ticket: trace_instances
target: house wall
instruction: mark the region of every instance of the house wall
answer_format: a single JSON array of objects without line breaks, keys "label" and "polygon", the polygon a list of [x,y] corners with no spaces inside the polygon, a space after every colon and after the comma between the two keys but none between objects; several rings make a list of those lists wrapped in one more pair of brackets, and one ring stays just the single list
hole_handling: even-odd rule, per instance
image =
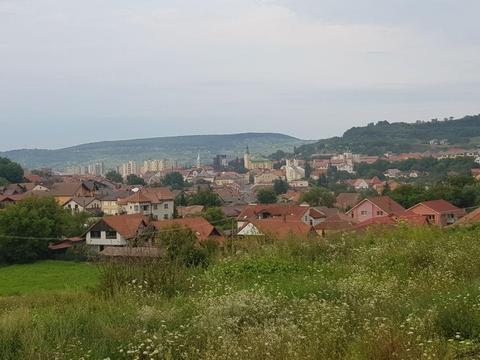
[{"label": "house wall", "polygon": [[238,235],[243,236],[256,236],[263,235],[252,223],[248,223],[240,232],[239,230]]},{"label": "house wall", "polygon": [[109,215],[119,215],[121,212],[121,208],[117,203],[117,201],[110,200],[112,201],[101,201],[101,208],[104,214]]},{"label": "house wall", "polygon": [[91,237],[91,232],[89,231],[86,236],[86,243],[87,245],[96,246],[125,246],[127,245],[127,241],[117,232],[117,234],[116,239],[107,239],[106,236],[106,231],[101,231],[101,238],[97,239]]},{"label": "house wall", "polygon": [[365,201],[353,209],[346,213],[350,216],[350,217],[358,222],[362,222],[374,218],[379,217],[383,217],[388,215],[375,205],[369,201]]},{"label": "house wall", "polygon": [[[131,214],[142,214],[148,216],[152,216],[156,219],[160,220],[167,219],[172,219],[174,211],[174,201],[172,200],[170,201],[165,201],[161,203],[157,204],[145,203],[128,203],[124,208],[126,213],[130,215]],[[145,210],[142,210],[143,205],[149,207]]]},{"label": "house wall", "polygon": [[432,224],[440,226],[446,226],[452,224],[458,220],[463,214],[461,210],[448,213],[439,214],[423,204],[419,204],[413,208],[408,210],[414,213],[426,217],[428,221]]}]

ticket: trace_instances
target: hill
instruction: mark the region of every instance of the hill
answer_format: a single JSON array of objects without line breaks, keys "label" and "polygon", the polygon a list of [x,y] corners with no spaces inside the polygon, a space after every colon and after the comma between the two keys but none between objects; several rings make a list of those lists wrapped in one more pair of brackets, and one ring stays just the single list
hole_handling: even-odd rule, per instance
[{"label": "hill", "polygon": [[242,156],[248,144],[254,154],[269,154],[279,150],[292,152],[295,146],[305,144],[306,141],[282,134],[272,133],[243,133],[241,134],[215,135],[199,135],[126,140],[97,142],[60,149],[53,150],[37,149],[27,149],[8,151],[0,154],[0,156],[6,157],[28,168],[50,167],[56,169],[62,169],[69,166],[86,164],[96,161],[104,161],[106,166],[114,166],[129,160],[142,161],[148,159],[168,158],[177,160],[181,163],[193,163],[199,152],[204,163],[211,163],[213,157],[217,154],[225,154],[231,157]]},{"label": "hill", "polygon": [[397,153],[421,151],[433,149],[429,142],[434,139],[441,140],[446,139],[449,146],[474,147],[480,144],[480,115],[475,116],[467,116],[458,120],[451,119],[442,121],[434,120],[428,122],[404,123],[406,122],[391,123],[384,121],[362,127],[354,127],[346,131],[342,137],[335,137],[323,140],[297,148],[297,154],[304,156],[309,156],[316,153],[324,153],[350,151],[370,155],[380,155],[389,151]]}]

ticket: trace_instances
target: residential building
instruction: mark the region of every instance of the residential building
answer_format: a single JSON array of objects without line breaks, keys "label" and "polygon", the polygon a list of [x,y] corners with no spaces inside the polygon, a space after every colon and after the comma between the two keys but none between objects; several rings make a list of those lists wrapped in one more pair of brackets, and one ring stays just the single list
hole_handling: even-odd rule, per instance
[{"label": "residential building", "polygon": [[120,215],[118,216],[107,216],[102,218],[88,229],[85,235],[86,243],[93,250],[100,251],[109,246],[126,246],[132,244],[129,242],[140,236],[144,232],[148,225],[148,219],[141,215]]},{"label": "residential building", "polygon": [[271,236],[280,239],[292,236],[315,236],[316,233],[313,227],[301,221],[274,219],[263,219],[259,220],[250,220],[245,222],[239,230],[237,234],[239,236]]},{"label": "residential building", "polygon": [[120,168],[120,174],[125,178],[130,175],[138,175],[137,163],[134,161],[131,160],[126,163],[122,164]]},{"label": "residential building", "polygon": [[254,177],[254,185],[270,185],[276,181],[277,180],[284,180],[285,178],[282,171],[266,171],[253,176]]},{"label": "residential building", "polygon": [[348,216],[344,214],[338,213],[328,217],[323,221],[316,225],[314,228],[318,235],[322,237],[326,237],[329,235],[341,232],[347,231],[351,231],[354,229],[356,222]]},{"label": "residential building", "polygon": [[174,214],[174,194],[167,188],[145,188],[138,191],[134,194],[124,199],[122,199],[117,203],[123,207],[123,211],[127,214],[140,214],[151,217],[155,219],[172,219]]},{"label": "residential building", "polygon": [[434,224],[440,226],[444,226],[453,224],[459,219],[466,215],[465,210],[459,208],[444,200],[434,200],[430,201],[422,202],[408,209],[408,211],[416,214],[424,216],[430,224]]},{"label": "residential building", "polygon": [[399,204],[387,196],[379,196],[377,197],[370,197],[365,199],[361,201],[352,208],[346,214],[352,218],[355,222],[360,223],[373,218],[379,217],[383,217],[391,215],[404,213],[405,209]]},{"label": "residential building", "polygon": [[285,205],[281,204],[259,205],[253,204],[245,207],[237,218],[237,228],[239,229],[243,227],[247,221],[252,220],[273,219],[289,221],[301,221],[308,225],[314,226],[319,223],[322,219],[326,217],[323,213],[307,205]]},{"label": "residential building", "polygon": [[102,204],[100,200],[95,197],[74,197],[61,206],[64,208],[74,213],[87,212],[85,211],[95,214],[101,213]]},{"label": "residential building", "polygon": [[358,203],[361,197],[361,195],[357,193],[340,193],[336,198],[335,207],[344,211],[346,211],[350,209]]},{"label": "residential building", "polygon": [[201,217],[196,217],[192,218],[176,219],[159,221],[151,222],[157,232],[167,231],[173,228],[188,229],[192,231],[195,235],[199,244],[208,240],[212,240],[219,243],[223,243],[224,239],[221,233],[212,225],[208,221]]}]

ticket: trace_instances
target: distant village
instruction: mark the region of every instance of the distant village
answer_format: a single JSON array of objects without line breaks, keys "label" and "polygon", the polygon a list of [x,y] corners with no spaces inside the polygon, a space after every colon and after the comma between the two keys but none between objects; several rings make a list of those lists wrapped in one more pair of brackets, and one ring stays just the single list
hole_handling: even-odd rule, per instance
[{"label": "distant village", "polygon": [[[375,226],[395,226],[404,223],[414,226],[447,226],[480,222],[480,210],[460,208],[441,198],[420,202],[407,209],[385,194],[387,190],[395,190],[407,181],[425,176],[420,171],[401,171],[396,166],[399,162],[411,159],[472,159],[474,164],[469,174],[480,181],[480,155],[478,151],[453,148],[439,152],[387,154],[381,157],[349,153],[312,155],[309,160],[290,157],[274,160],[252,155],[251,149],[247,146],[243,158],[230,159],[220,154],[204,163],[199,155],[194,161],[195,165],[187,168],[181,167],[173,159],[145,160],[142,164],[131,160],[114,169],[106,169],[102,162],[93,162],[90,166],[73,167],[61,172],[45,169],[25,173],[24,182],[8,184],[0,188],[0,210],[31,197],[52,197],[68,212],[89,214],[92,220],[85,232],[73,238],[61,239],[50,244],[50,251],[63,252],[80,244],[87,246],[91,251],[106,256],[140,256],[140,248],[152,255],[152,249],[148,250],[148,234],[166,230],[171,227],[189,228],[195,235],[200,243],[210,239],[222,243],[226,237],[283,236],[311,236],[326,237],[332,234],[349,231],[364,231]],[[333,199],[329,205],[308,201],[306,196],[332,171],[349,174],[349,178],[337,180],[344,191],[325,190]],[[363,178],[356,176],[356,165],[361,164],[374,164],[380,160],[387,161],[390,166],[381,177]],[[212,206],[220,210],[222,219],[217,223],[204,215]],[[199,194],[206,194],[214,199],[213,204],[201,200],[191,203],[184,200],[194,198]],[[173,184],[166,181],[173,173],[182,184]],[[274,199],[262,200],[262,195],[274,193]],[[445,144],[444,140],[432,139],[431,144]],[[111,173],[117,174],[119,179],[112,179]],[[146,239],[140,244],[136,241],[140,238]]]}]

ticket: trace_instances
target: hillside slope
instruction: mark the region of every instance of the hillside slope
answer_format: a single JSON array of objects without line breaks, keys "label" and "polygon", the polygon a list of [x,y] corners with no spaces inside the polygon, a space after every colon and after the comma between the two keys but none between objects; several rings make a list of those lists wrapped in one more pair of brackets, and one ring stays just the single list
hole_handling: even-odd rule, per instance
[{"label": "hillside slope", "polygon": [[278,150],[293,151],[294,146],[299,146],[307,142],[287,135],[272,133],[243,133],[241,134],[217,135],[203,135],[168,137],[158,137],[154,138],[90,143],[56,150],[32,149],[27,149],[8,151],[0,154],[13,160],[28,168],[51,167],[57,169],[62,169],[68,166],[82,164],[97,161],[104,161],[107,166],[113,166],[128,160],[142,161],[148,159],[169,158],[177,160],[181,163],[193,163],[199,152],[204,163],[210,163],[216,154],[226,154],[230,156],[242,156],[247,144],[254,154],[269,154]]},{"label": "hillside slope", "polygon": [[389,151],[396,152],[423,151],[427,150],[431,147],[429,141],[433,139],[447,139],[450,146],[474,147],[480,143],[480,115],[475,116],[469,116],[456,120],[409,123],[389,123],[385,121],[374,124],[372,123],[364,127],[355,127],[348,130],[342,136],[321,140],[315,143],[302,146],[297,149],[297,153],[306,156],[316,153],[321,153],[349,151],[372,155],[379,155]]}]

